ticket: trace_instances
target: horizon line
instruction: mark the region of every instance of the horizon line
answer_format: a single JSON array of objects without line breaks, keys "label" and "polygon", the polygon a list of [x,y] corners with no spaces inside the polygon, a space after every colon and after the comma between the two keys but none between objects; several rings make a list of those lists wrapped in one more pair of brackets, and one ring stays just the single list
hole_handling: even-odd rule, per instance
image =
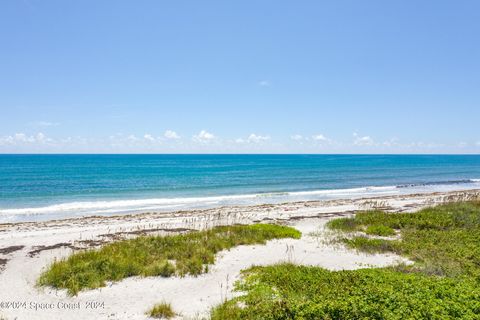
[{"label": "horizon line", "polygon": [[442,156],[454,155],[461,156],[480,156],[480,153],[0,153],[0,156],[9,155],[371,155],[369,156],[376,155],[390,155],[395,156],[407,155],[411,155]]}]

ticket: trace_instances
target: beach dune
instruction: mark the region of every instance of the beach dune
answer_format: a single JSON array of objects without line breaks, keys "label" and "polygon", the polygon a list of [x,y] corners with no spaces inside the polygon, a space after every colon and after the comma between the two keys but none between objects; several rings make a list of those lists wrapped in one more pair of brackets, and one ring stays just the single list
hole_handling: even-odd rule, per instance
[{"label": "beach dune", "polygon": [[[360,210],[376,208],[393,212],[407,212],[447,201],[466,200],[480,196],[480,190],[469,190],[443,193],[418,194],[357,199],[347,199],[248,206],[233,206],[210,209],[163,213],[150,213],[105,217],[91,217],[40,222],[9,223],[0,225],[0,282],[2,286],[0,301],[9,304],[3,306],[1,315],[8,318],[35,319],[67,318],[72,319],[145,319],[149,317],[144,313],[156,303],[163,301],[169,302],[181,318],[207,316],[210,308],[233,296],[233,282],[239,278],[240,271],[253,265],[263,265],[284,262],[321,266],[331,270],[352,269],[375,266],[385,266],[409,261],[393,254],[379,254],[369,255],[350,250],[340,245],[329,242],[330,233],[324,228],[326,222],[340,216],[349,216]],[[207,273],[196,277],[191,276],[166,278],[152,277],[143,278],[132,277],[99,289],[82,291],[76,296],[68,296],[67,291],[35,286],[41,272],[52,262],[83,248],[95,248],[112,241],[148,234],[168,234],[237,223],[248,224],[258,222],[281,223],[297,228],[303,235],[301,239],[284,239],[268,241],[266,245],[240,246],[218,254],[216,262]]]}]

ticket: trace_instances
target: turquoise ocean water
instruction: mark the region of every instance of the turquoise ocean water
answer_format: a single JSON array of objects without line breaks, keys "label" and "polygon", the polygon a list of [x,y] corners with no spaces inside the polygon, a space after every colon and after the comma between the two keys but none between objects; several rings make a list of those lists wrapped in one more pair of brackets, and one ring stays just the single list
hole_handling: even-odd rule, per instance
[{"label": "turquoise ocean water", "polygon": [[291,201],[342,198],[408,193],[480,188],[480,155],[0,155],[0,222],[31,221],[90,215],[104,215],[145,211],[167,211],[228,205],[242,205]]}]

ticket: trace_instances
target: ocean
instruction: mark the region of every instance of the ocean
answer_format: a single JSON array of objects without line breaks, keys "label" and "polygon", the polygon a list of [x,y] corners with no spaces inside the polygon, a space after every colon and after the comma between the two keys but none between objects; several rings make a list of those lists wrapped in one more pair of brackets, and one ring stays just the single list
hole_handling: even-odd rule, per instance
[{"label": "ocean", "polygon": [[0,155],[0,222],[36,221],[92,215],[108,215],[152,211],[169,211],[230,205],[246,205],[306,200],[315,200],[387,195],[480,188],[480,155]]}]

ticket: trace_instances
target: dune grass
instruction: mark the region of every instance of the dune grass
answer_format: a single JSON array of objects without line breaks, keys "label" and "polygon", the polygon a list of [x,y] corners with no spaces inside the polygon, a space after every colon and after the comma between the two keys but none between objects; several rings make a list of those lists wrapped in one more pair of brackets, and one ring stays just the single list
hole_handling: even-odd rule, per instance
[{"label": "dune grass", "polygon": [[386,236],[391,236],[395,235],[395,230],[392,228],[387,226],[381,225],[371,225],[366,228],[365,233],[369,235]]},{"label": "dune grass", "polygon": [[368,252],[392,252],[406,256],[416,262],[415,268],[422,268],[423,272],[446,276],[455,276],[462,275],[474,277],[480,280],[480,202],[466,202],[462,203],[453,203],[425,209],[415,213],[403,213],[391,214],[378,211],[370,211],[358,213],[355,217],[333,220],[328,224],[331,228],[343,231],[352,231],[367,230],[372,226],[379,226],[399,230],[402,239],[398,240],[371,239],[364,236],[358,236],[351,238],[345,237],[343,240],[349,247]]},{"label": "dune grass", "polygon": [[242,282],[236,284],[236,290],[244,291],[245,295],[230,300],[213,309],[211,313],[212,320],[234,319],[303,319],[457,319],[478,319],[480,315],[480,288],[477,282],[470,280],[459,281],[449,278],[433,277],[416,273],[401,273],[390,268],[380,269],[364,269],[352,271],[330,271],[317,267],[300,266],[291,264],[281,264],[264,267],[254,267],[244,272]]},{"label": "dune grass", "polygon": [[291,227],[268,224],[247,225],[221,226],[207,230],[192,232],[178,235],[160,236],[146,236],[110,243],[97,250],[89,250],[76,253],[67,258],[53,263],[39,278],[38,284],[63,289],[67,289],[70,294],[75,294],[84,289],[91,289],[105,286],[106,281],[118,281],[127,277],[136,276],[156,276],[169,277],[174,275],[183,276],[188,274],[197,275],[208,271],[208,265],[214,263],[216,252],[241,245],[263,244],[268,240],[278,238],[300,238],[302,233]]},{"label": "dune grass", "polygon": [[344,237],[342,241],[352,248],[368,252],[393,252],[407,256],[416,263],[411,266],[401,265],[397,267],[365,269],[349,271],[329,271],[322,268],[284,264],[262,267],[254,267],[244,271],[242,279],[234,287],[245,294],[227,301],[213,309],[211,315],[213,320],[226,319],[412,319],[480,319],[480,202],[474,202],[448,204],[422,210],[416,213],[400,213],[394,214],[377,211],[361,212],[354,217],[332,220],[328,226],[341,232],[362,232],[384,236],[393,232],[400,234],[401,240],[376,239],[365,236]]},{"label": "dune grass", "polygon": [[170,304],[166,302],[162,302],[155,305],[154,306],[147,314],[149,316],[153,318],[164,319],[170,319],[176,316],[176,314]]}]

